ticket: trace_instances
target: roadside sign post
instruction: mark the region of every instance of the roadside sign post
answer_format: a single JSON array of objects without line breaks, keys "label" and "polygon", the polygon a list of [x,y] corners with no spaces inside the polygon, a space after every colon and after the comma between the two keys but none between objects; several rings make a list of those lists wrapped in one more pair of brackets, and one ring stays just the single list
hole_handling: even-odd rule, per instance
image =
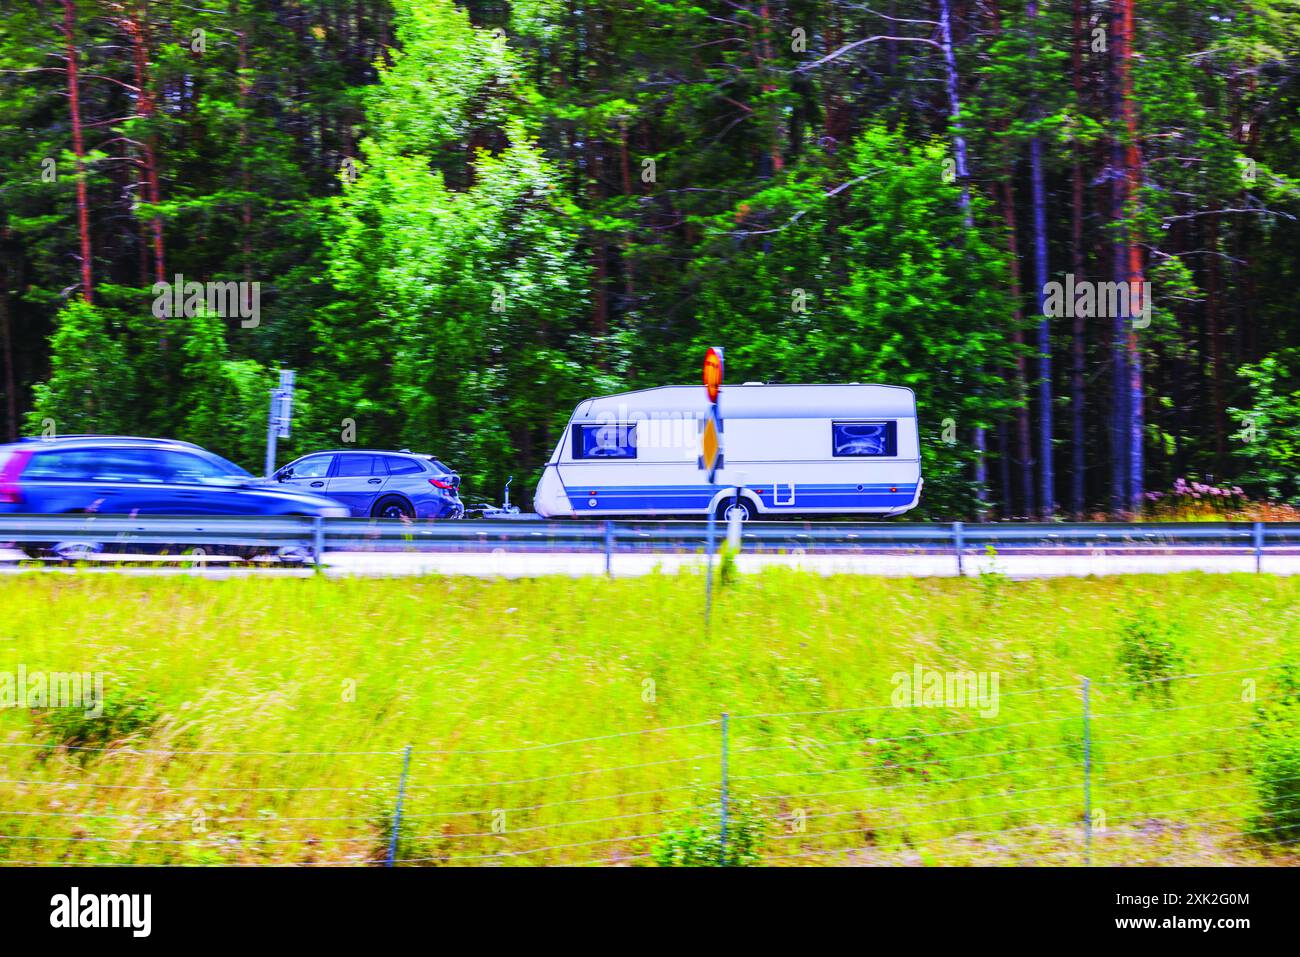
[{"label": "roadside sign post", "polygon": [[735,492],[733,500],[733,509],[728,517],[726,535],[729,548],[734,552],[738,553],[742,543],[742,521],[740,511],[738,507],[741,503],[741,494],[746,482],[746,476],[741,472],[735,478]]},{"label": "roadside sign post", "polygon": [[[723,425],[718,402],[724,371],[724,353],[722,347],[710,347],[706,352],[703,367],[703,382],[709,402],[709,411],[704,423],[701,444],[700,468],[707,472],[707,482],[711,486],[723,461]],[[705,620],[707,634],[711,619],[712,570],[716,535],[714,512],[711,508],[707,519],[706,596]]]},{"label": "roadside sign post", "polygon": [[272,390],[268,418],[267,447],[265,465],[265,474],[268,479],[275,473],[277,437],[289,438],[295,380],[294,370],[281,369],[280,374],[279,386]]}]

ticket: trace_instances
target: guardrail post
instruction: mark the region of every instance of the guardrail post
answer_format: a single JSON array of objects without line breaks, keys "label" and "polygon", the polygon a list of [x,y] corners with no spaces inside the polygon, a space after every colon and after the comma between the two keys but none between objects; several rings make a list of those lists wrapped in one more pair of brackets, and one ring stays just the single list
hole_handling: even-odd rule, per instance
[{"label": "guardrail post", "polygon": [[964,542],[963,527],[963,522],[952,522],[957,564],[957,572],[960,577],[964,576],[963,559]]},{"label": "guardrail post", "polygon": [[322,559],[325,541],[323,519],[320,515],[313,518],[313,542],[312,551],[314,567],[318,572],[322,567]]},{"label": "guardrail post", "polygon": [[612,553],[614,541],[614,536],[613,523],[607,520],[604,524],[605,571],[607,576],[612,575]]},{"label": "guardrail post", "polygon": [[1253,524],[1253,533],[1255,564],[1255,570],[1257,573],[1261,572],[1262,560],[1262,551],[1264,540],[1264,527],[1263,523],[1258,521]]},{"label": "guardrail post", "polygon": [[728,746],[729,714],[724,712],[721,716],[721,748],[720,831],[720,855],[719,866],[726,866],[727,856],[728,800]]},{"label": "guardrail post", "polygon": [[405,748],[403,754],[403,765],[399,785],[389,849],[386,864],[387,868],[394,866],[396,852],[403,811],[404,795],[409,769],[410,758],[412,747],[408,744]]},{"label": "guardrail post", "polygon": [[1083,725],[1084,785],[1085,817],[1084,816],[1085,838],[1084,865],[1089,867],[1091,860],[1092,826],[1091,803],[1091,747],[1090,724],[1090,680],[1086,676],[1082,680]]}]

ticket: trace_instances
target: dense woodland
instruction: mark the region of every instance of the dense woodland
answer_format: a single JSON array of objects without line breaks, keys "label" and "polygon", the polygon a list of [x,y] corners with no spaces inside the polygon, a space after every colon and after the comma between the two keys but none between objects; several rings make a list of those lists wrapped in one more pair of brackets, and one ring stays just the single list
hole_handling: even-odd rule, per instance
[{"label": "dense woodland", "polygon": [[[344,442],[430,451],[461,469],[470,500],[495,497],[507,474],[527,489],[578,398],[697,378],[704,346],[726,346],[728,381],[879,381],[912,386],[920,402],[927,487],[919,517],[980,518],[1131,513],[1180,478],[1240,485],[1253,497],[1296,500],[1300,454],[1300,6],[1293,0],[874,0],[875,6],[835,0],[519,0],[0,0],[0,435],[103,431],[184,437],[259,469],[268,396],[281,366],[299,372],[295,427],[279,459]],[[210,314],[158,319],[152,286],[176,278],[260,283],[257,326]],[[1092,282],[1151,283],[1150,318],[1044,314],[1051,284],[1068,276]]]}]

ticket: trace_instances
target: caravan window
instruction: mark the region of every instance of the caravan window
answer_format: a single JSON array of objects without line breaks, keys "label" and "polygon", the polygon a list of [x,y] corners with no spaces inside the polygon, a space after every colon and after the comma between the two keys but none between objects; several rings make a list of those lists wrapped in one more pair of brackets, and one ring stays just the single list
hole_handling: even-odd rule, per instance
[{"label": "caravan window", "polygon": [[879,421],[875,422],[832,422],[834,456],[878,456],[889,457],[897,455],[897,423],[893,421]]},{"label": "caravan window", "polygon": [[636,459],[635,424],[603,424],[601,425],[574,425],[572,435],[572,452],[575,459]]}]

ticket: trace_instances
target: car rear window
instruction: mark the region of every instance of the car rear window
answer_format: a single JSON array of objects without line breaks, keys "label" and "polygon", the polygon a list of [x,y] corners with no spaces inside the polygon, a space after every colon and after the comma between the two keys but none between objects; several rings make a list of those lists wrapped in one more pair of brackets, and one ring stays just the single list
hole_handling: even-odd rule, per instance
[{"label": "car rear window", "polygon": [[449,473],[455,471],[431,455],[421,454],[418,457],[430,463],[436,471],[446,472]]},{"label": "car rear window", "polygon": [[417,460],[395,456],[383,456],[382,460],[387,466],[389,475],[400,475],[421,473],[425,470]]}]

